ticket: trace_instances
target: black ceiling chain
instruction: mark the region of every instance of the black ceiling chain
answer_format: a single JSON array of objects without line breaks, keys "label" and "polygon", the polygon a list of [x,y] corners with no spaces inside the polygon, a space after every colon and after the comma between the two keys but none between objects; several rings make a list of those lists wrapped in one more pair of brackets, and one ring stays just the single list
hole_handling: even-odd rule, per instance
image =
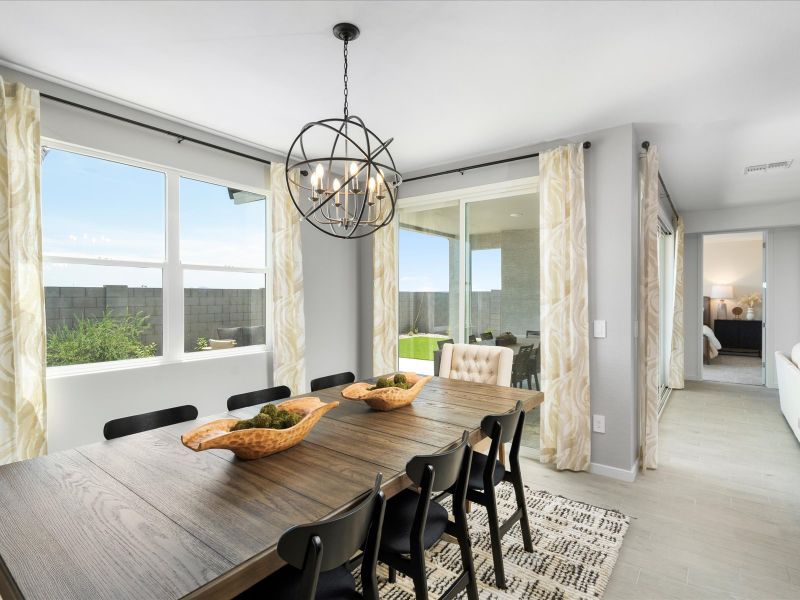
[{"label": "black ceiling chain", "polygon": [[346,121],[349,115],[348,102],[348,39],[344,39],[344,75],[343,79],[344,85],[344,117]]}]

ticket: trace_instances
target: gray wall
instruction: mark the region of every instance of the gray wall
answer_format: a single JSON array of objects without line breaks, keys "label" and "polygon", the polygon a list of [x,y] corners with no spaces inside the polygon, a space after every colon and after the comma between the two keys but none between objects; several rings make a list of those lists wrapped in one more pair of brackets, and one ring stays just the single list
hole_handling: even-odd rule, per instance
[{"label": "gray wall", "polygon": [[[637,277],[635,268],[638,224],[638,180],[637,159],[641,140],[637,138],[632,124],[515,150],[502,154],[475,158],[472,162],[476,163],[503,157],[529,153],[556,146],[565,141],[592,141],[592,148],[585,152],[589,278],[589,319],[606,319],[608,336],[604,339],[590,339],[591,399],[593,413],[606,415],[606,434],[592,434],[592,463],[629,472],[636,460],[638,435],[636,397],[636,346],[633,333],[636,316]],[[456,174],[412,182],[402,186],[400,206],[404,198],[516,179],[538,175],[538,161],[524,160],[465,172],[463,176]],[[365,250],[360,260],[363,276],[360,293],[371,299],[371,250]],[[371,329],[372,311],[363,315],[363,327]],[[429,172],[458,167],[460,163],[431,168]],[[425,172],[404,174],[409,177]]]},{"label": "gray wall", "polygon": [[765,352],[767,361],[766,384],[770,387],[778,387],[774,353],[780,351],[789,356],[793,346],[800,341],[800,311],[797,304],[800,299],[800,227],[769,230],[767,236],[767,274],[766,309],[765,313],[767,336]]},{"label": "gray wall", "polygon": [[[306,363],[307,379],[344,371],[352,371],[359,377],[363,373],[359,368],[360,305],[359,290],[359,250],[363,240],[342,240],[324,234],[305,222],[301,228],[302,238],[305,318]],[[371,321],[369,329],[371,335]]]},{"label": "gray wall", "polygon": [[702,380],[702,374],[702,236],[698,234],[686,234],[684,248],[684,378],[691,380]]}]

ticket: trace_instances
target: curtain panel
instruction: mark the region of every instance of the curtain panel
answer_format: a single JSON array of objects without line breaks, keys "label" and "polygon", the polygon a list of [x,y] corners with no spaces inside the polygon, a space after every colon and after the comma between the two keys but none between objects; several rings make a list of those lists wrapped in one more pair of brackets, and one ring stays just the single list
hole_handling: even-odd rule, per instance
[{"label": "curtain panel", "polygon": [[683,316],[684,294],[684,225],[682,217],[678,217],[677,223],[674,234],[675,248],[675,258],[673,316],[673,321],[668,382],[669,387],[673,389],[684,389],[684,331]]},{"label": "curtain panel", "polygon": [[0,464],[31,458],[46,453],[46,348],[42,262],[40,173],[41,152],[39,92],[21,84],[5,83],[0,76]]},{"label": "curtain panel", "polygon": [[588,470],[590,463],[591,423],[590,416],[587,247],[583,147],[578,144],[569,144],[541,154],[539,160],[541,283],[541,376],[545,401],[541,409],[541,443],[540,460],[544,463],[554,463],[557,469]]},{"label": "curtain panel", "polygon": [[273,335],[273,373],[274,385],[287,385],[294,394],[306,393],[304,294],[301,239],[300,216],[291,199],[285,179],[285,165],[273,163],[270,168],[271,192],[272,275]]},{"label": "curtain panel", "polygon": [[396,371],[398,364],[398,257],[397,253],[398,237],[398,229],[397,218],[377,231],[373,235],[373,375],[382,375]]},{"label": "curtain panel", "polygon": [[640,208],[639,325],[638,362],[640,466],[642,470],[657,468],[658,429],[659,292],[658,253],[658,237],[659,183],[658,176],[659,160],[657,146],[651,145],[640,161]]}]

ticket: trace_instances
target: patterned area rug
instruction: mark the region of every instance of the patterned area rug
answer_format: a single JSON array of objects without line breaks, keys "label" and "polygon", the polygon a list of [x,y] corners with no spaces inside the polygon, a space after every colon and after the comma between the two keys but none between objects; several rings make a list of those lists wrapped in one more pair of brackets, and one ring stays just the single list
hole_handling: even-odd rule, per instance
[{"label": "patterned area rug", "polygon": [[[480,598],[484,600],[578,600],[602,598],[618,556],[630,519],[624,514],[531,489],[526,486],[526,497],[534,550],[533,554],[524,551],[519,523],[502,538],[507,590],[495,588],[493,565],[486,510],[474,504],[468,518]],[[457,544],[441,540],[427,552],[426,562],[428,569],[428,589],[432,599],[439,597],[463,569]],[[397,584],[388,583],[386,566],[379,563],[378,573],[381,599],[390,600],[414,600],[413,581],[398,573]],[[497,489],[501,522],[516,509],[512,485],[502,483]],[[458,598],[467,598],[465,592]]]}]

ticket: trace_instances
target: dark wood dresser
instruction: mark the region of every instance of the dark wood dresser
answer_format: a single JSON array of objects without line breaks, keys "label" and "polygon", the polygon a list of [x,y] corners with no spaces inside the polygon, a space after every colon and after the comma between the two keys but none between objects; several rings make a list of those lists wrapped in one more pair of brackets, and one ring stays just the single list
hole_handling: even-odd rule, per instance
[{"label": "dark wood dresser", "polygon": [[714,332],[722,347],[720,353],[762,357],[762,320],[736,320],[730,319],[728,320],[714,320]]}]

